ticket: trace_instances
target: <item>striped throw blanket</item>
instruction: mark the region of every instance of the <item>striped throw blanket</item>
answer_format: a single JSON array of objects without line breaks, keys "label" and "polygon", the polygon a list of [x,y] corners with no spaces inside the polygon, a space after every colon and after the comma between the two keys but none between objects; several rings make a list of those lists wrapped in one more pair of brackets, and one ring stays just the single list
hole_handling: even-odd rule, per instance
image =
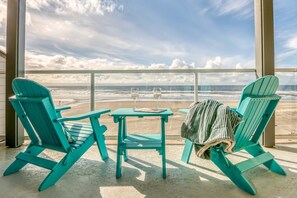
[{"label": "striped throw blanket", "polygon": [[181,136],[188,139],[194,143],[197,156],[206,159],[210,159],[210,148],[217,145],[222,144],[224,148],[225,152],[232,152],[233,148],[235,144],[234,137],[234,131],[236,127],[242,120],[236,112],[232,110],[227,106],[219,102],[214,100],[209,99],[202,102],[193,103],[190,107],[189,111],[181,128]]}]

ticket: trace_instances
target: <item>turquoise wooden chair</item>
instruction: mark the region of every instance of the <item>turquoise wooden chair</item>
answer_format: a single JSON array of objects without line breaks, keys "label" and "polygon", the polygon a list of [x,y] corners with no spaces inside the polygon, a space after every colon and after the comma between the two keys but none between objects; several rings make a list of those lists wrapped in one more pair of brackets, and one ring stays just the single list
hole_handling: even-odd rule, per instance
[{"label": "turquoise wooden chair", "polygon": [[[267,76],[260,78],[248,85],[243,90],[238,106],[235,110],[243,116],[244,122],[238,125],[235,131],[235,138],[236,144],[234,148],[234,152],[245,150],[254,157],[252,158],[234,165],[226,156],[231,153],[225,153],[221,146],[211,148],[211,159],[220,169],[225,175],[231,179],[231,181],[241,189],[251,194],[255,195],[256,193],[255,189],[243,174],[244,172],[262,164],[272,171],[282,175],[286,175],[285,171],[282,168],[274,159],[274,156],[268,152],[265,152],[259,143],[259,139],[271,117],[281,97],[275,94],[279,84],[278,78],[274,76]],[[182,161],[188,163],[190,158],[191,152],[193,148],[193,143],[188,140],[186,140],[182,156]]]},{"label": "turquoise wooden chair", "polygon": [[[9,98],[12,105],[29,136],[31,140],[30,144],[24,152],[20,152],[16,157],[16,160],[8,167],[4,173],[4,176],[17,172],[28,163],[36,165],[50,170],[50,172],[41,184],[38,191],[42,191],[55,184],[90,147],[96,142],[97,142],[101,157],[104,160],[108,158],[105,142],[104,133],[107,129],[105,126],[100,124],[98,120],[101,114],[109,112],[111,110],[105,109],[99,110],[76,116],[62,118],[61,113],[62,110],[70,109],[70,107],[55,108],[50,92],[47,88],[31,80],[19,78],[13,80],[12,86],[15,96]],[[37,156],[46,149],[49,149],[65,153],[65,155],[60,162],[57,162],[39,157]],[[79,123],[75,121],[89,118],[90,124]],[[71,135],[72,139],[66,137],[67,133]]]}]

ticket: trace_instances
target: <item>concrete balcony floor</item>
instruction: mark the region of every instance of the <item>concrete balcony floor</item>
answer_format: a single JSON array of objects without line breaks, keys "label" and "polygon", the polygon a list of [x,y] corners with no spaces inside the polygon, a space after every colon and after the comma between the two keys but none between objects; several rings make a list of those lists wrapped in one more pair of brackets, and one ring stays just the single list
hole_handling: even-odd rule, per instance
[{"label": "concrete balcony floor", "polygon": [[[129,151],[130,160],[123,163],[123,176],[119,179],[115,179],[115,169],[116,145],[108,145],[108,151],[111,158],[106,162],[101,160],[95,144],[54,186],[42,192],[38,192],[38,187],[49,172],[49,171],[32,165],[28,165],[17,173],[4,177],[0,176],[0,197],[31,197],[53,197],[57,198],[62,197],[106,197],[110,198],[127,197],[205,197],[209,198],[214,197],[227,198],[234,197],[252,197],[252,196],[240,190],[225,176],[220,171],[212,162],[197,158],[193,153],[189,164],[183,163],[180,159],[183,147],[182,145],[167,145],[167,169],[168,177],[164,180],[161,176],[161,158],[155,150],[133,150]],[[279,140],[275,148],[266,148],[266,150],[272,153],[287,172],[287,176],[278,175],[269,171],[265,167],[260,166],[245,173],[247,177],[255,187],[257,191],[256,197],[296,197],[297,193],[297,140],[289,141]],[[8,165],[14,160],[14,156],[20,151],[25,149],[26,145],[16,149],[6,148],[3,143],[0,146],[0,173],[2,174]],[[246,159],[248,153],[240,152],[230,156],[230,161],[237,162]],[[63,156],[59,153],[47,150],[43,154],[49,158],[58,160]]]}]

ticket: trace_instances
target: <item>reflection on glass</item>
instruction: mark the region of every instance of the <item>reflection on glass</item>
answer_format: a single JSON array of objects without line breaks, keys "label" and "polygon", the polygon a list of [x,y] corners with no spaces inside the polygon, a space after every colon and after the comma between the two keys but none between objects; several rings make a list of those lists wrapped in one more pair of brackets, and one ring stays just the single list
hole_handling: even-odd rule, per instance
[{"label": "reflection on glass", "polygon": [[138,97],[139,99],[139,88],[131,88],[131,97],[134,101],[134,109],[136,109],[136,101]]},{"label": "reflection on glass", "polygon": [[160,87],[156,87],[154,88],[153,89],[153,96],[156,100],[157,104],[157,109],[159,109],[159,99],[161,98],[162,92]]}]

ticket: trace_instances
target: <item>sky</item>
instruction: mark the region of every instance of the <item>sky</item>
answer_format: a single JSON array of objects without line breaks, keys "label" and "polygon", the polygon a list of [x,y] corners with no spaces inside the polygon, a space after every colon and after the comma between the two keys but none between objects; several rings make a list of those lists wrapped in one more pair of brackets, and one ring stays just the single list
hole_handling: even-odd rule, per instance
[{"label": "sky", "polygon": [[[188,68],[255,68],[255,62],[253,0],[161,0],[140,1],[136,0],[27,0],[26,31],[26,69],[150,69],[167,68],[171,69]],[[297,0],[274,0],[275,18],[275,39],[276,67],[296,67],[297,47],[297,20],[295,20],[297,13]],[[6,4],[7,0],[0,0],[0,49],[5,50]]]}]

